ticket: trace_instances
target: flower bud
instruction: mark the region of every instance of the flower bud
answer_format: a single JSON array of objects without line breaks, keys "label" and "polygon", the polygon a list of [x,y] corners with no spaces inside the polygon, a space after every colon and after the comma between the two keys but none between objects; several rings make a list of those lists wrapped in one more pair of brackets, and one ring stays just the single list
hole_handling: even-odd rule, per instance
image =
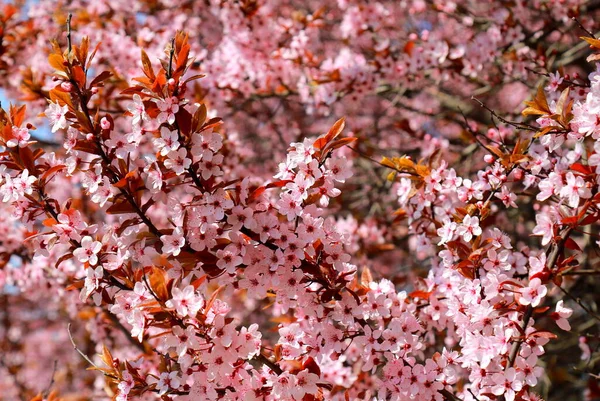
[{"label": "flower bud", "polygon": [[100,122],[100,124],[103,130],[107,130],[110,129],[111,125],[107,118],[105,117],[103,117]]}]

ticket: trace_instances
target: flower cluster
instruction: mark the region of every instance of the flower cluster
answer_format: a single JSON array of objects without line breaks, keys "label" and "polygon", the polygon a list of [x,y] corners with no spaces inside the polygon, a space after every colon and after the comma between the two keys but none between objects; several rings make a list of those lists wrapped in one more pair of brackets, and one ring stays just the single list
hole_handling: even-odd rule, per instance
[{"label": "flower cluster", "polygon": [[[579,374],[577,388],[591,400],[597,390],[586,378],[594,372],[598,329],[593,280],[597,275],[600,165],[600,67],[587,77],[552,66],[566,64],[558,50],[544,52],[550,42],[567,55],[580,50],[560,26],[592,27],[596,5],[577,0],[533,2],[405,1],[307,3],[301,10],[290,1],[135,2],[125,7],[118,1],[93,2],[67,1],[68,8],[84,12],[67,17],[67,36],[54,41],[46,61],[33,38],[58,32],[45,16],[57,5],[41,0],[24,16],[11,4],[0,13],[2,41],[0,84],[10,96],[21,90],[27,105],[0,109],[0,347],[2,351],[0,390],[9,397],[47,399],[51,387],[92,399],[141,400],[324,400],[539,401],[560,362]],[[511,112],[529,93],[526,84],[545,79],[520,115]],[[464,107],[465,93],[481,93],[480,108]],[[49,334],[58,346],[39,351]],[[586,43],[600,50],[600,42],[587,32]],[[348,114],[331,125],[328,114]],[[176,29],[201,33],[199,41]],[[84,363],[95,373],[82,373]],[[348,123],[352,136],[342,135]]]}]

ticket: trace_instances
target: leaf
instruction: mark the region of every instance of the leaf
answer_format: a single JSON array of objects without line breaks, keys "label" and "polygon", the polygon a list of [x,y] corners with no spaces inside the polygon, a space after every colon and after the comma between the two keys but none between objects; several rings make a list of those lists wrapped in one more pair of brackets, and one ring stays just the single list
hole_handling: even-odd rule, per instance
[{"label": "leaf", "polygon": [[600,40],[592,37],[581,37],[579,38],[585,41],[589,44],[590,44],[590,47],[598,49],[600,49]]},{"label": "leaf", "polygon": [[316,362],[312,357],[308,357],[302,364],[302,370],[306,369],[311,373],[315,374],[319,377],[321,375],[321,371],[319,366]]},{"label": "leaf", "polygon": [[13,125],[19,127],[23,124],[25,116],[26,106],[27,105],[17,106],[11,104],[10,107],[10,117],[12,124]]},{"label": "leaf", "polygon": [[181,107],[175,115],[177,124],[181,133],[186,136],[190,135],[192,127],[192,121],[193,117],[185,108]]},{"label": "leaf", "polygon": [[532,137],[536,139],[547,134],[552,131],[556,129],[558,127],[552,126],[548,126],[546,127],[545,127],[541,130],[537,132],[536,133],[536,134]]},{"label": "leaf", "polygon": [[195,80],[200,79],[206,76],[205,74],[196,74],[186,79],[183,83],[183,84],[187,84],[187,83],[192,81]]},{"label": "leaf", "polygon": [[498,157],[498,158],[502,158],[506,155],[498,148],[500,147],[489,145],[484,146],[492,153]]},{"label": "leaf", "polygon": [[368,287],[369,285],[373,280],[373,278],[370,270],[368,267],[364,267],[366,268],[363,268],[360,281],[363,286]]},{"label": "leaf", "polygon": [[106,211],[106,213],[111,214],[124,214],[135,213],[135,211],[132,206],[127,200],[123,199],[119,201],[112,204]]},{"label": "leaf", "polygon": [[339,148],[350,144],[356,141],[358,139],[354,137],[348,137],[346,138],[342,138],[334,141],[330,143],[327,147],[328,150],[334,150]]},{"label": "leaf", "polygon": [[549,108],[545,93],[542,86],[540,85],[537,90],[536,97],[531,101],[526,101],[525,103],[528,107],[521,113],[526,116],[531,115],[548,115],[552,114]]},{"label": "leaf", "polygon": [[294,181],[292,180],[278,180],[280,181],[275,181],[268,184],[266,186],[267,189],[282,187],[283,187],[289,183]]},{"label": "leaf", "polygon": [[58,221],[52,217],[46,219],[42,221],[43,226],[47,227],[51,227],[59,223],[58,222]]},{"label": "leaf", "polygon": [[65,60],[61,54],[52,53],[54,54],[50,54],[48,58],[48,62],[50,65],[52,67],[63,76],[67,76],[66,72],[67,70],[65,65],[64,64]]},{"label": "leaf", "polygon": [[574,163],[570,165],[570,169],[585,175],[589,175],[593,174],[593,170],[589,167],[591,166],[584,165],[580,163]]},{"label": "leaf", "polygon": [[432,292],[430,292],[419,290],[418,290],[411,292],[408,296],[411,298],[419,298],[424,300],[429,299],[430,295],[431,297]]},{"label": "leaf", "polygon": [[114,360],[111,353],[105,345],[103,345],[103,349],[102,354],[100,354],[101,359],[104,363],[106,365],[109,367],[114,368]]},{"label": "leaf", "polygon": [[248,196],[248,201],[246,202],[251,202],[255,200],[259,197],[265,192],[266,188],[265,186],[261,186],[257,188]]},{"label": "leaf", "polygon": [[18,149],[19,157],[20,157],[23,164],[28,170],[31,175],[36,175],[37,173],[37,169],[34,161],[33,154],[32,150],[28,147],[22,147],[24,148],[19,147]]},{"label": "leaf", "polygon": [[191,282],[191,284],[196,290],[206,281],[207,277],[206,275],[202,275],[202,276],[195,280]]},{"label": "leaf", "polygon": [[547,339],[556,339],[557,337],[556,335],[548,331],[537,331],[528,335],[528,337],[539,337]]},{"label": "leaf", "polygon": [[148,275],[148,279],[151,287],[154,292],[160,300],[165,301],[169,299],[169,295],[167,289],[166,281],[167,279],[165,274],[163,270],[155,266],[152,266],[150,274]]},{"label": "leaf", "polygon": [[76,109],[73,106],[72,101],[70,95],[66,92],[59,90],[57,88],[53,89],[49,92],[49,94],[50,100],[55,103],[57,103],[61,106],[67,105],[72,112]]},{"label": "leaf", "polygon": [[78,55],[78,59],[81,64],[82,68],[85,69],[86,67],[87,59],[89,48],[89,38],[88,36],[84,36],[81,41],[81,43],[78,49],[79,50]]},{"label": "leaf", "polygon": [[205,311],[206,311],[210,310],[216,298],[225,288],[225,286],[220,286],[211,296],[207,303],[206,302]]},{"label": "leaf", "polygon": [[570,92],[570,88],[568,86],[567,88],[563,90],[556,104],[556,113],[560,115],[563,115],[563,111],[565,111],[565,104],[568,98],[569,92]]},{"label": "leaf", "polygon": [[87,61],[86,65],[91,65],[92,61],[94,58],[96,53],[100,46],[101,42],[99,42],[95,47],[92,53],[89,57]]},{"label": "leaf", "polygon": [[48,177],[54,173],[60,172],[62,170],[66,168],[66,166],[61,164],[60,165],[56,165],[48,169],[40,178],[45,181]]},{"label": "leaf", "polygon": [[218,117],[216,117],[209,120],[203,125],[201,130],[199,131],[201,132],[205,131],[209,129],[213,128],[222,123],[222,119]]},{"label": "leaf", "polygon": [[102,86],[104,81],[113,76],[113,73],[109,71],[104,71],[94,78],[90,84],[90,87],[97,87]]},{"label": "leaf", "polygon": [[200,106],[195,112],[192,119],[192,128],[193,132],[198,132],[206,121],[207,113],[207,109],[205,105],[206,104],[201,104]]},{"label": "leaf", "polygon": [[577,251],[581,251],[581,249],[577,243],[571,238],[567,238],[564,243],[565,248]]},{"label": "leaf", "polygon": [[56,270],[60,265],[61,263],[67,260],[72,258],[73,256],[74,255],[70,252],[69,252],[59,258],[56,263],[55,266]]},{"label": "leaf", "polygon": [[152,81],[155,81],[156,77],[154,73],[152,65],[150,60],[146,52],[142,49],[141,52],[141,56],[143,71],[146,76]]},{"label": "leaf", "polygon": [[87,140],[79,139],[81,140],[77,140],[76,144],[74,147],[75,150],[77,150],[92,154],[97,154],[98,152],[98,148],[95,142]]},{"label": "leaf", "polygon": [[598,222],[599,219],[600,221],[600,214],[592,214],[587,216],[578,224],[581,226],[583,226],[591,224]]},{"label": "leaf", "polygon": [[343,130],[345,126],[345,118],[343,117],[336,121],[325,136],[318,139],[314,144],[315,149],[320,150],[324,150],[330,142],[340,135]]},{"label": "leaf", "polygon": [[72,67],[72,72],[73,78],[77,84],[80,88],[85,88],[86,84],[86,77],[85,73],[81,67],[82,66],[76,65]]}]

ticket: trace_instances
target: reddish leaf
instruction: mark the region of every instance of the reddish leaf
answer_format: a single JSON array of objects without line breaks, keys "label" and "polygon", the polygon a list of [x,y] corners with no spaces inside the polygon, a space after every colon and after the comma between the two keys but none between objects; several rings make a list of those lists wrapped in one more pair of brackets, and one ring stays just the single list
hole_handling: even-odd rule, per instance
[{"label": "reddish leaf", "polygon": [[592,169],[588,166],[584,165],[580,163],[573,163],[570,167],[571,170],[578,172],[585,175],[588,175],[593,173]]},{"label": "reddish leaf", "polygon": [[135,211],[131,205],[130,203],[123,199],[118,202],[116,202],[108,208],[106,212],[109,214],[120,214],[135,213]]},{"label": "reddish leaf", "polygon": [[316,374],[317,376],[321,376],[321,371],[319,366],[318,365],[314,360],[312,357],[309,357],[303,362],[302,367],[303,369],[307,369],[310,373]]},{"label": "reddish leaf", "polygon": [[93,87],[102,86],[103,82],[109,78],[113,75],[113,73],[109,71],[104,71],[94,78],[90,84],[90,87]]},{"label": "reddish leaf", "polygon": [[581,249],[577,243],[571,238],[567,238],[565,242],[564,241],[564,246],[568,249],[579,251],[581,251]]}]

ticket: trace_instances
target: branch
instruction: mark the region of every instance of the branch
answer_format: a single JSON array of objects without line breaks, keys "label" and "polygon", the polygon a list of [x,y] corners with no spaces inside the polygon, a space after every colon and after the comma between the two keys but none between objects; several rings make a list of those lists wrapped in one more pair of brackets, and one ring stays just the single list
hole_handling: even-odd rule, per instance
[{"label": "branch", "polygon": [[443,397],[444,395],[445,400],[452,401],[463,401],[455,395],[449,391],[445,389],[443,389],[438,391]]},{"label": "branch", "polygon": [[69,338],[74,349],[75,350],[79,353],[82,358],[92,366],[97,369],[99,369],[97,365],[84,353],[78,348],[73,338],[71,331],[71,323],[69,323],[67,327]]},{"label": "branch", "polygon": [[70,13],[69,12],[66,23],[67,35],[68,52],[68,56],[70,57],[72,50],[71,31],[71,24],[72,14]]},{"label": "branch", "polygon": [[[573,230],[573,227],[566,227],[562,232],[559,240],[548,249],[547,266],[550,270],[552,270],[564,248],[564,244]],[[522,338],[515,343],[514,343],[509,356],[508,363],[506,368],[512,367],[514,364],[519,351],[524,339]],[[524,315],[521,327],[524,333],[528,325],[533,313],[533,306],[528,305]]]}]

